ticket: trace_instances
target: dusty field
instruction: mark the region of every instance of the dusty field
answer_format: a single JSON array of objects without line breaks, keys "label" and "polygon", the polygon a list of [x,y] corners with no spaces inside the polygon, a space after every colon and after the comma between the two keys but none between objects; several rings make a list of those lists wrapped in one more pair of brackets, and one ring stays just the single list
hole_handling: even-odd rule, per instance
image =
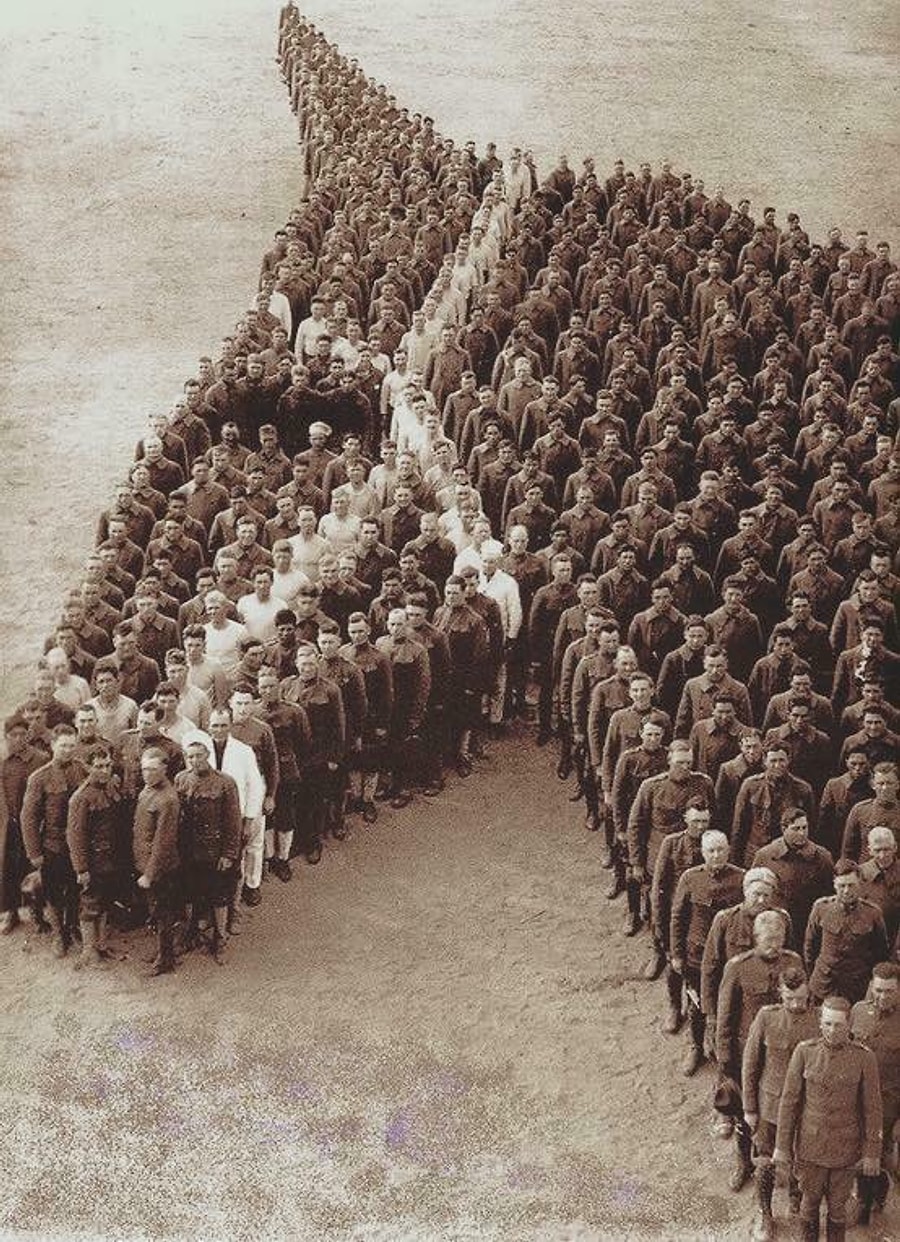
[{"label": "dusty field", "polygon": [[[707,1078],[686,1082],[676,1070],[683,1045],[658,1031],[662,997],[637,979],[645,949],[619,936],[620,911],[601,900],[595,840],[584,834],[542,756],[522,740],[505,744],[478,779],[454,787],[436,807],[387,815],[286,887],[269,885],[226,970],[192,959],[175,979],[144,982],[149,943],[132,939],[129,958],[101,977],[84,980],[17,937],[2,945],[0,1097],[7,1125],[0,1149],[0,1237],[138,1239],[691,1239],[746,1238],[752,1192],[732,1197],[725,1187],[730,1150],[707,1137]],[[7,81],[3,133],[3,354],[0,657],[6,705],[20,698],[46,622],[89,544],[94,520],[150,411],[164,405],[249,299],[261,249],[296,197],[294,130],[272,63],[275,6],[248,0],[156,6],[53,0],[37,9],[7,4],[0,16]],[[897,10],[874,0],[826,14],[812,2],[725,5],[658,3],[515,5],[463,0],[452,8],[405,0],[386,9],[353,1],[310,5],[309,12],[399,95],[457,137],[531,144],[544,168],[562,144],[573,156],[671,158],[699,176],[799,212],[815,232],[833,221],[899,242],[895,212],[898,120]],[[884,1220],[883,1236],[900,1238],[897,1214]]]}]

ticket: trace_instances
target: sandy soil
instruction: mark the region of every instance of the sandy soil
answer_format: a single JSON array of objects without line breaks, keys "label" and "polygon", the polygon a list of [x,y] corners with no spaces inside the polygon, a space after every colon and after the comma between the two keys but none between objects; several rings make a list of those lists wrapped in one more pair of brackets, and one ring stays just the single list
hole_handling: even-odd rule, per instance
[{"label": "sandy soil", "polygon": [[[637,980],[645,949],[619,935],[620,910],[602,901],[597,851],[538,752],[520,738],[501,746],[476,780],[454,786],[437,806],[386,815],[286,886],[269,884],[226,969],[190,959],[175,979],[144,981],[149,942],[132,937],[117,968],[85,980],[18,935],[2,946],[0,1095],[7,1124],[0,1152],[0,1237],[146,1239],[734,1239],[746,1237],[752,1197],[725,1189],[730,1149],[707,1135],[709,1076],[688,1082],[676,1071],[683,1044],[659,1032],[660,991]],[[0,636],[4,702],[16,702],[56,602],[90,543],[93,523],[150,411],[164,406],[249,299],[261,250],[297,194],[294,130],[272,62],[274,6],[250,0],[180,5],[49,0],[38,9],[7,4],[0,17],[8,89],[3,112],[3,382]],[[309,12],[375,75],[457,137],[531,144],[544,168],[556,152],[673,160],[713,183],[797,210],[815,232],[833,221],[897,242],[895,191],[882,170],[897,166],[897,11],[874,0],[826,16],[812,2],[720,5],[606,4],[459,2],[452,8],[405,0],[386,10],[349,0],[310,5]],[[900,1238],[897,1213],[883,1221],[882,1236]]]}]

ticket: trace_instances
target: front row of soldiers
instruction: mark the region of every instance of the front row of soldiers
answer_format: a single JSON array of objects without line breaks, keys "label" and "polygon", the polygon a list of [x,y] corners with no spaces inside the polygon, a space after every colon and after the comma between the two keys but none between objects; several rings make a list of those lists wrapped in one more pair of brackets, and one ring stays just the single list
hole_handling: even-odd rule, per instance
[{"label": "front row of soldiers", "polygon": [[855,1178],[859,1219],[867,1224],[873,1207],[883,1208],[896,1162],[894,1129],[900,1113],[900,975],[894,939],[900,914],[900,883],[896,841],[892,830],[877,824],[868,831],[863,865],[844,857],[834,866],[829,853],[809,840],[807,811],[791,806],[781,814],[782,836],[759,851],[748,870],[729,862],[729,839],[710,827],[711,811],[703,793],[693,793],[682,812],[682,829],[665,835],[656,854],[651,887],[651,930],[661,961],[652,956],[646,974],[653,979],[664,971],[669,1003],[664,1029],[674,1035],[686,1020],[690,1038],[683,1071],[692,1076],[707,1059],[717,1062],[716,1133],[735,1140],[736,1160],[729,1184],[737,1191],[755,1174],[759,1208],[754,1237],[764,1242],[776,1236],[772,1202],[778,1165],[787,1169],[792,1209],[799,1212],[803,1239],[819,1238],[820,1202],[827,1200],[827,1239],[843,1239],[847,1207]]}]

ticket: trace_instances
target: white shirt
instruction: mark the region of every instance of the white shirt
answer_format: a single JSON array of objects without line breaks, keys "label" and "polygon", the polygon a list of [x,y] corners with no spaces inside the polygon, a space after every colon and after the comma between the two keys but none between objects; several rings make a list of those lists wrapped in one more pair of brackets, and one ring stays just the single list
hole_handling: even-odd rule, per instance
[{"label": "white shirt", "polygon": [[482,571],[479,591],[486,596],[493,599],[499,606],[502,618],[505,637],[509,639],[515,639],[520,631],[523,619],[519,585],[513,576],[498,568],[488,580]]},{"label": "white shirt", "polygon": [[273,569],[273,594],[286,601],[287,607],[291,607],[298,592],[301,588],[311,585],[312,581],[301,569],[294,568],[285,574]]},{"label": "white shirt", "polygon": [[330,550],[326,541],[320,534],[314,534],[308,538],[299,533],[290,537],[288,541],[292,548],[295,568],[304,574],[313,582],[317,582],[319,575],[319,561]]},{"label": "white shirt", "polygon": [[238,614],[250,636],[264,642],[276,636],[275,618],[276,613],[287,608],[285,601],[272,593],[266,601],[260,599],[255,591],[239,598],[236,605]]},{"label": "white shirt", "polygon": [[53,697],[60,703],[74,711],[88,701],[91,697],[91,690],[87,681],[77,674],[69,673],[63,683],[57,683]]},{"label": "white shirt", "polygon": [[203,625],[206,636],[206,652],[209,659],[218,663],[225,673],[230,673],[240,660],[239,644],[250,635],[244,624],[228,619],[221,628],[215,627],[211,621]]},{"label": "white shirt", "polygon": [[298,328],[295,344],[295,352],[298,357],[302,356],[308,359],[316,353],[316,343],[320,337],[328,333],[328,327],[325,317],[317,321],[311,316],[301,322]]},{"label": "white shirt", "polygon": [[326,513],[320,520],[318,529],[321,537],[325,539],[336,554],[348,548],[353,549],[356,545],[360,524],[360,518],[350,512],[345,519],[340,519],[335,513]]},{"label": "white shirt", "polygon": [[123,733],[136,725],[138,704],[128,696],[119,695],[115,704],[111,707],[105,707],[98,696],[86,701],[95,708],[97,719],[97,732],[106,741],[116,746],[120,745]]}]

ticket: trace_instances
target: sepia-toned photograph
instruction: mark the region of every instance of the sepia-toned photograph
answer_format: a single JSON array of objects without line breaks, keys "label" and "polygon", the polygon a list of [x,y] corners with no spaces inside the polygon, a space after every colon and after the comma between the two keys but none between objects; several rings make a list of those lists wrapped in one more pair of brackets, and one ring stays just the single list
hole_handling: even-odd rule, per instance
[{"label": "sepia-toned photograph", "polygon": [[8,0],[2,7],[0,479],[0,1242],[900,1242],[900,8],[884,0],[735,3],[363,0]]}]

